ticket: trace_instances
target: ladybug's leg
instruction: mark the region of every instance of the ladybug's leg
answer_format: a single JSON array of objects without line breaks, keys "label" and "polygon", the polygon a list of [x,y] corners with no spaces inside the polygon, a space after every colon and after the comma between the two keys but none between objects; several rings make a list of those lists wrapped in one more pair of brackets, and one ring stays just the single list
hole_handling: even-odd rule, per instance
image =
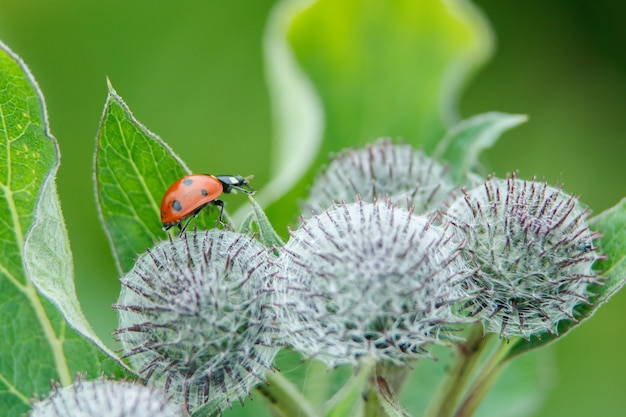
[{"label": "ladybug's leg", "polygon": [[219,200],[214,200],[212,203],[219,208],[219,215],[218,220],[220,224],[224,225],[223,219],[224,203],[223,201]]},{"label": "ladybug's leg", "polygon": [[[202,206],[197,209],[190,215],[188,217],[186,220],[184,220],[178,224],[180,230],[180,234],[182,237],[182,235],[191,222],[191,221],[197,217],[204,207],[205,206]],[[184,221],[184,226],[183,224]]]},{"label": "ladybug's leg", "polygon": [[184,220],[178,224],[178,225],[180,232],[180,236],[182,236],[186,229],[194,218],[196,217],[194,216],[190,216],[185,220]]}]

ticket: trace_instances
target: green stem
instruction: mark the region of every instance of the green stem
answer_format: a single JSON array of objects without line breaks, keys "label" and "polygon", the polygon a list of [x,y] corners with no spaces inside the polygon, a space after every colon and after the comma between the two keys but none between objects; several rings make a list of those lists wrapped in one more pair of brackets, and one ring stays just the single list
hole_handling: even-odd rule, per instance
[{"label": "green stem", "polygon": [[311,403],[304,397],[293,383],[292,383],[279,372],[270,372],[266,375],[267,383],[256,386],[256,391],[266,398],[270,404],[270,410],[275,417],[289,417],[293,416],[306,417],[319,417]]},{"label": "green stem", "polygon": [[[372,380],[376,366],[375,360],[368,358],[364,358],[356,369],[356,373],[347,382],[325,405],[323,415],[326,417],[342,417],[355,414],[354,413],[362,403],[362,398],[363,392],[367,392],[368,396],[367,401],[371,400],[369,392],[372,390]],[[367,408],[368,402],[366,401],[365,407]]]},{"label": "green stem", "polygon": [[492,387],[499,377],[508,362],[507,357],[507,353],[515,343],[514,342],[502,340],[498,350],[481,371],[468,391],[464,399],[454,417],[470,417],[474,414]]},{"label": "green stem", "polygon": [[363,412],[363,417],[378,417],[387,415],[384,410],[379,398],[376,386],[376,381],[372,381],[369,385],[369,390],[367,390],[367,401],[365,401],[365,409]]},{"label": "green stem", "polygon": [[367,399],[363,415],[366,417],[376,417],[385,416],[390,417],[407,416],[409,415],[400,404],[397,399],[397,388],[400,389],[406,381],[409,370],[409,366],[400,366],[387,363],[379,363],[376,368],[376,372],[369,377],[369,388],[367,392]]},{"label": "green stem", "polygon": [[400,365],[389,363],[380,363],[377,372],[381,376],[386,380],[393,392],[399,394],[402,390],[418,361],[412,361],[412,362]]},{"label": "green stem", "polygon": [[331,382],[335,376],[332,371],[329,371],[328,366],[323,362],[315,360],[311,360],[307,362],[306,369],[306,384],[303,385],[302,390],[303,395],[318,409],[322,407],[324,403],[332,393],[329,394],[329,389],[332,385]]},{"label": "green stem", "polygon": [[488,346],[492,337],[491,333],[483,337],[482,325],[478,323],[472,326],[470,334],[465,342],[457,344],[457,356],[456,361],[453,367],[447,374],[442,386],[438,391],[438,396],[429,408],[425,416],[432,417],[452,417],[462,396],[466,391],[466,387],[470,379],[474,374],[480,359],[483,355]]}]

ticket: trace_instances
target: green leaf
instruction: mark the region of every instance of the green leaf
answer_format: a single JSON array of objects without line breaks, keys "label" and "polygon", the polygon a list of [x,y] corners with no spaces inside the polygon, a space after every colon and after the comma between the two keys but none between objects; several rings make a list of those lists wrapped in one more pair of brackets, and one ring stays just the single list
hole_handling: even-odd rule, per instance
[{"label": "green leaf", "polygon": [[[594,287],[594,296],[590,301],[597,307],[605,302],[623,287],[626,283],[626,198],[624,198],[618,204],[595,217],[590,220],[590,227],[599,232],[602,236],[599,242],[599,252],[607,258],[599,262],[595,267],[606,280],[603,285]],[[594,308],[591,312],[595,312]]]},{"label": "green leaf", "polygon": [[563,320],[559,323],[558,334],[550,334],[546,333],[531,337],[529,341],[523,340],[518,341],[508,354],[511,358],[533,349],[543,346],[563,336],[573,328],[592,316],[599,307],[606,302],[626,284],[626,197],[621,202],[590,220],[590,227],[599,232],[602,236],[597,243],[599,252],[604,255],[607,259],[597,261],[593,268],[606,279],[602,285],[594,285],[591,289],[592,294],[589,298],[590,305],[582,304],[576,307],[575,316],[578,321]]},{"label": "green leaf", "polygon": [[450,129],[437,147],[434,154],[439,160],[449,162],[452,176],[460,183],[465,178],[467,173],[477,166],[480,152],[492,146],[499,138],[503,132],[528,120],[526,115],[513,115],[495,112],[491,112],[472,117],[462,121]]},{"label": "green leaf", "polygon": [[[49,132],[43,98],[34,79],[23,62],[0,42],[0,209],[4,214],[0,223],[0,246],[3,255],[0,259],[0,306],[2,342],[0,346],[0,414],[11,417],[22,415],[30,409],[30,397],[49,393],[51,380],[59,381],[64,385],[70,384],[75,374],[86,372],[88,377],[95,377],[103,373],[119,375],[124,373],[118,362],[105,354],[92,341],[102,346],[85,321],[73,291],[73,271],[67,236],[56,194],[55,177],[59,162],[58,144]],[[88,336],[91,342],[69,326],[53,303],[63,308],[71,325]],[[38,293],[37,289],[51,298],[52,302]],[[69,306],[60,306],[67,301]]]},{"label": "green leaf", "polygon": [[295,200],[300,197],[316,171],[331,153],[347,147],[359,146],[383,136],[401,137],[409,143],[432,150],[450,124],[456,122],[457,95],[471,73],[489,57],[492,46],[491,33],[485,20],[472,4],[463,0],[418,2],[411,0],[386,1],[368,0],[319,0],[315,1],[283,1],[277,5],[271,18],[266,38],[266,50],[270,88],[277,126],[276,158],[274,179],[258,197],[261,204],[266,205],[291,189],[290,193],[271,206],[269,217],[285,223],[295,218]]},{"label": "green leaf", "polygon": [[72,255],[55,183],[58,162],[45,179],[35,209],[32,225],[25,238],[23,253],[24,265],[29,278],[41,293],[54,303],[71,327],[79,332],[112,358],[117,358],[115,354],[100,340],[85,317],[76,295],[73,276],[73,266]]},{"label": "green leaf", "polygon": [[292,49],[287,40],[287,34],[294,18],[304,11],[315,0],[282,0],[275,5],[269,17],[264,41],[265,63],[270,97],[273,109],[274,128],[277,133],[273,151],[275,160],[273,178],[258,197],[262,205],[275,201],[294,185],[304,173],[316,157],[323,132],[323,112],[320,100],[310,80],[296,61]]},{"label": "green leaf", "polygon": [[268,248],[280,247],[284,246],[284,243],[280,237],[273,228],[266,215],[261,207],[252,196],[248,196],[253,210],[244,220],[241,225],[241,233],[258,233],[260,241]]},{"label": "green leaf", "polygon": [[[127,106],[109,83],[109,92],[97,137],[95,164],[96,198],[102,222],[109,239],[120,274],[129,271],[137,254],[142,253],[156,241],[164,238],[166,234],[162,229],[160,218],[160,205],[162,197],[169,186],[179,178],[191,172],[163,140],[151,132],[136,120]],[[210,223],[205,216],[200,216],[196,224],[205,226]]]}]

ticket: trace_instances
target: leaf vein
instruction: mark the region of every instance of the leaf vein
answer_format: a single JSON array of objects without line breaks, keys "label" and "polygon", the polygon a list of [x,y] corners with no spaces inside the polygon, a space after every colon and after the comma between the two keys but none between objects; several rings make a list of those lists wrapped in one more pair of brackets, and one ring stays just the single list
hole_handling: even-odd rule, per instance
[{"label": "leaf vein", "polygon": [[11,384],[8,380],[4,375],[0,373],[0,382],[4,384],[8,389],[8,392],[12,394],[18,398],[22,402],[30,407],[31,404],[27,395],[21,392],[15,385]]},{"label": "leaf vein", "polygon": [[[134,173],[139,182],[144,193],[147,197],[155,213],[159,214],[159,205],[158,205],[144,180],[144,176],[140,172],[134,160],[131,157],[127,158]],[[122,128],[120,120],[116,118],[116,120],[120,134],[122,138],[122,142],[129,156],[131,154],[131,150],[128,145],[128,140],[124,131]],[[133,206],[133,210],[137,216],[141,223],[145,228],[148,233],[150,233],[150,229],[147,225],[143,219],[143,217],[138,215]]]}]

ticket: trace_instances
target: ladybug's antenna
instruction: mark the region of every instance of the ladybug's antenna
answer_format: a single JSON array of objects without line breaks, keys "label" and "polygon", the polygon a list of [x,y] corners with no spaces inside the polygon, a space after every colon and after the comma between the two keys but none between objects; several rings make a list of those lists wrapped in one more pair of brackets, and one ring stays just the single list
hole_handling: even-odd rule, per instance
[{"label": "ladybug's antenna", "polygon": [[239,184],[235,185],[233,185],[233,188],[237,189],[249,195],[254,195],[257,191],[251,188],[249,184],[249,181],[253,179],[255,175],[251,174],[249,176],[243,177]]},{"label": "ladybug's antenna", "polygon": [[224,186],[224,192],[229,193],[233,190],[237,190],[249,195],[253,195],[257,192],[249,186],[248,182],[253,176],[251,175],[246,177],[238,176],[225,175],[215,176]]},{"label": "ladybug's antenna", "polygon": [[250,195],[254,195],[256,192],[257,191],[253,189],[246,183],[239,185],[233,185],[232,188],[243,192],[246,194]]}]

